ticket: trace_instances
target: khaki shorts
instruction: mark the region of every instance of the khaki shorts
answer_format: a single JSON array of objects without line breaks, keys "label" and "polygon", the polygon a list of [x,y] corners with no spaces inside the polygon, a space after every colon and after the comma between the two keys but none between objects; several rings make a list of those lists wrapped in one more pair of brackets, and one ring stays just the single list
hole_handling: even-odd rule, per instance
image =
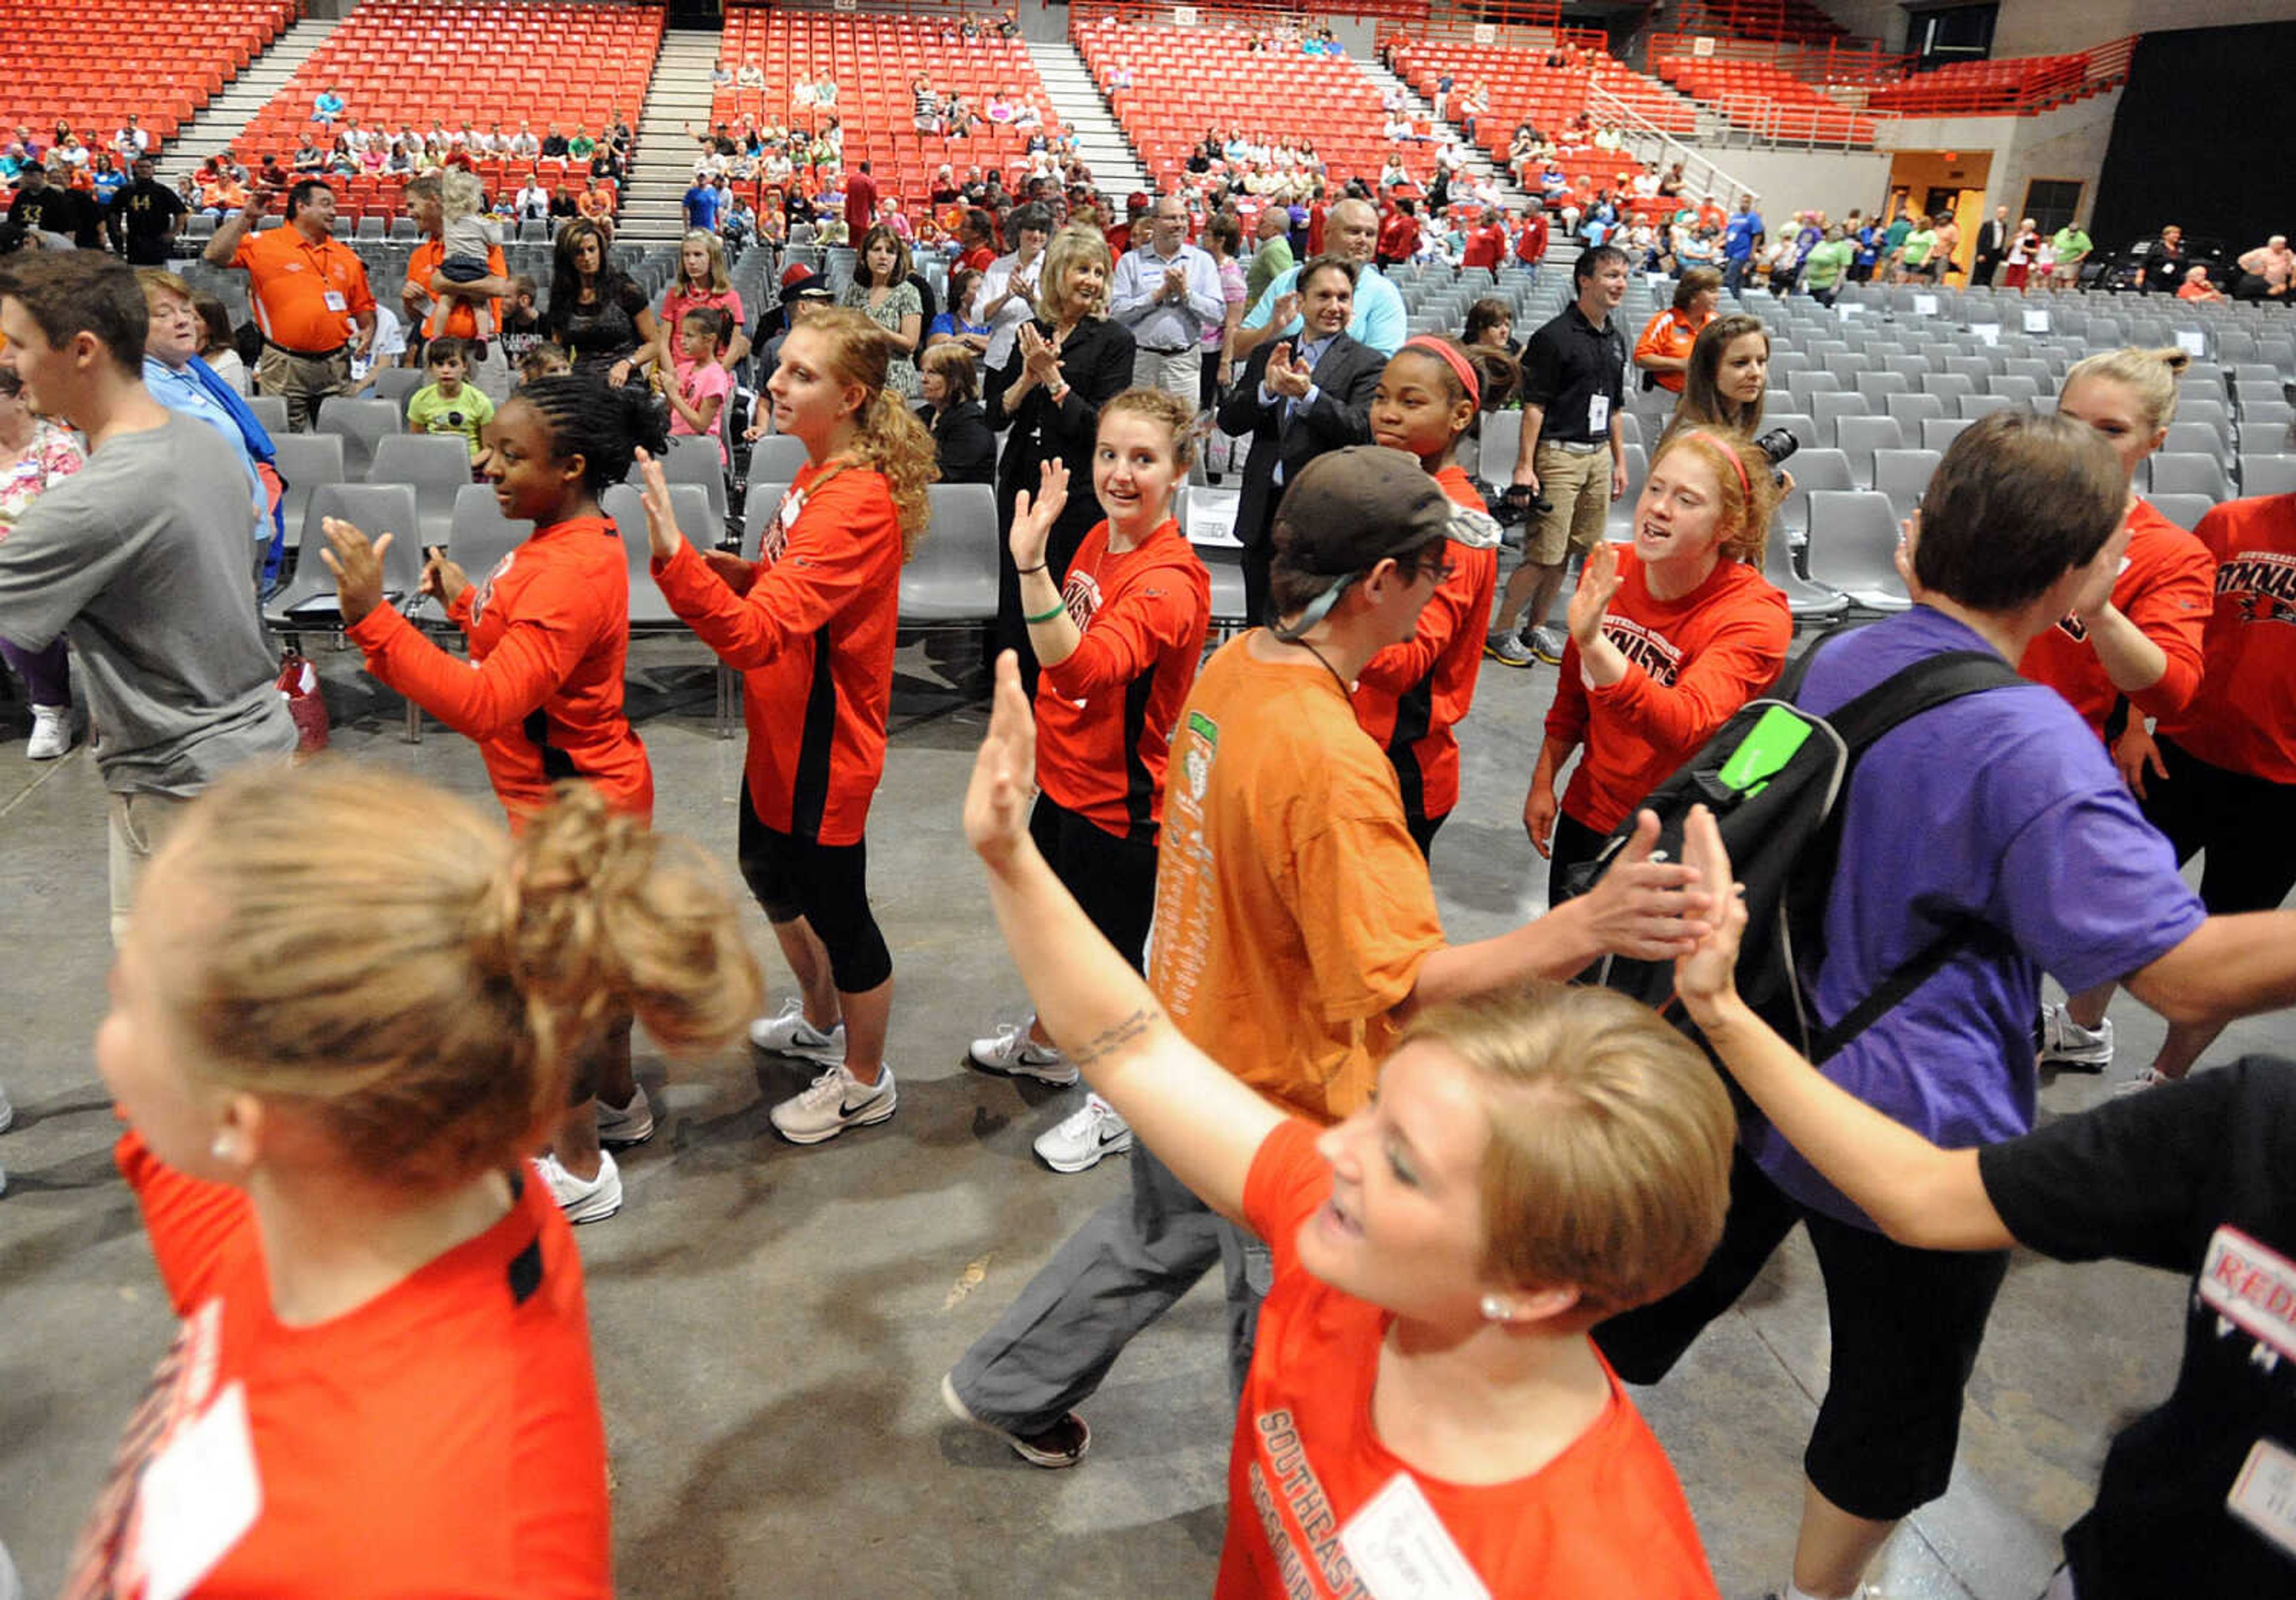
[{"label": "khaki shorts", "polygon": [[1554,508],[1550,513],[1538,513],[1526,532],[1524,560],[1540,567],[1562,565],[1573,552],[1583,554],[1603,537],[1611,500],[1610,491],[1614,457],[1608,448],[1581,455],[1542,441],[1536,448],[1533,465],[1542,493]]},{"label": "khaki shorts", "polygon": [[348,346],[327,357],[313,357],[296,355],[274,345],[264,345],[255,372],[261,393],[282,398],[287,404],[291,429],[306,432],[315,426],[320,399],[348,391],[351,388],[350,358]]},{"label": "khaki shorts", "polygon": [[116,947],[127,928],[136,887],[144,872],[191,800],[156,792],[112,792],[109,797],[109,863],[111,931]]}]

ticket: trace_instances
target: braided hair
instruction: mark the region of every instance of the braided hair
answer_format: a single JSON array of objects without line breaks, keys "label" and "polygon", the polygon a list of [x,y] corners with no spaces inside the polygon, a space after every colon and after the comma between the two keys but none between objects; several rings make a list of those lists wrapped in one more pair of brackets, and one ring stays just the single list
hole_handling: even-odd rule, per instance
[{"label": "braided hair", "polygon": [[614,388],[586,379],[563,375],[536,379],[521,386],[513,398],[532,406],[548,424],[554,455],[561,460],[578,455],[584,461],[583,487],[594,496],[627,476],[641,446],[658,456],[668,453],[668,432],[648,391],[638,386]]}]

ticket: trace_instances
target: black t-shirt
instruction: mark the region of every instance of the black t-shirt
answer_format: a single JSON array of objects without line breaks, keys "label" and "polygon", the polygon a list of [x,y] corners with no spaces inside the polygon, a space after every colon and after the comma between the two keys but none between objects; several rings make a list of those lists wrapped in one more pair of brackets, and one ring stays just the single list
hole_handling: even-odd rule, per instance
[{"label": "black t-shirt", "polygon": [[163,265],[170,255],[166,235],[170,221],[185,214],[188,209],[174,190],[154,180],[132,182],[119,192],[111,202],[111,210],[124,236],[127,258],[135,265]]},{"label": "black t-shirt", "polygon": [[8,220],[22,227],[71,237],[81,248],[92,248],[99,242],[92,236],[99,213],[91,197],[53,182],[36,193],[20,190],[10,208]]},{"label": "black t-shirt", "polygon": [[640,344],[635,319],[650,308],[644,291],[627,278],[619,278],[598,286],[598,297],[586,306],[569,294],[562,308],[554,293],[545,322],[547,328],[573,357],[577,375],[602,374],[616,362],[635,354]]},{"label": "black t-shirt", "polygon": [[[1600,330],[1589,322],[1574,301],[1533,333],[1525,349],[1521,396],[1525,404],[1544,407],[1541,439],[1557,442],[1595,442],[1609,439],[1609,418],[1617,416],[1623,403],[1627,345],[1615,315]],[[1592,426],[1595,399],[1603,398],[1605,420],[1601,427]]]},{"label": "black t-shirt", "polygon": [[[1979,1153],[1980,1177],[1997,1210],[2018,1241],[2056,1259],[2121,1259],[2194,1276],[2177,1383],[2167,1401],[2120,1432],[2105,1460],[2095,1507],[2064,1535],[2079,1600],[2177,1596],[2287,1596],[2296,1589],[2296,1062],[2251,1055],[2229,1067],[2107,1104]],[[2281,1511],[2276,1537],[2226,1503],[2239,1483],[2257,1494],[2277,1483]]]}]

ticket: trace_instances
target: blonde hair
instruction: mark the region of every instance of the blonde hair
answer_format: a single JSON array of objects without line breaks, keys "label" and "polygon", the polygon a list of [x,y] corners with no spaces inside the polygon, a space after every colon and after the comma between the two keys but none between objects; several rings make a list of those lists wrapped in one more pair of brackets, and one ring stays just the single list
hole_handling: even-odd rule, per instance
[{"label": "blonde hair", "polygon": [[2158,432],[2174,421],[2177,400],[2177,380],[2191,364],[2190,354],[2180,348],[2122,348],[2086,357],[2066,371],[2059,394],[2069,391],[2078,380],[2103,379],[2123,385],[2136,397],[2152,431]]},{"label": "blonde hair", "polygon": [[[1070,269],[1081,259],[1098,258],[1105,274],[1113,272],[1110,249],[1104,235],[1092,227],[1071,224],[1059,231],[1047,245],[1040,271],[1037,310],[1042,320],[1057,326],[1062,319],[1061,298]],[[1085,308],[1084,316],[1105,315],[1107,290],[1105,276],[1099,299]]]},{"label": "blonde hair", "polygon": [[891,494],[902,531],[904,562],[912,557],[927,529],[930,515],[927,486],[939,478],[937,450],[930,432],[886,384],[894,353],[891,335],[859,310],[849,308],[824,308],[809,312],[800,325],[802,331],[823,340],[828,347],[828,365],[840,380],[861,385],[868,393],[857,417],[853,452],[865,465],[882,475]]},{"label": "blonde hair", "polygon": [[439,196],[444,218],[453,220],[472,217],[482,211],[485,205],[484,187],[478,176],[465,168],[451,165],[439,172]]},{"label": "blonde hair", "polygon": [[1685,447],[1704,459],[1717,480],[1724,525],[1732,529],[1719,543],[1720,554],[1758,568],[1763,562],[1768,530],[1782,496],[1767,456],[1745,436],[1718,428],[1687,425],[1673,430],[1660,440],[1651,464],[1653,469],[1669,454]]},{"label": "blonde hair", "polygon": [[163,294],[176,296],[196,309],[198,295],[189,282],[172,271],[156,267],[142,267],[135,269],[135,278],[148,304]]},{"label": "blonde hair", "polygon": [[691,229],[682,237],[680,261],[672,289],[680,294],[693,292],[691,282],[684,271],[683,250],[685,245],[700,242],[707,247],[710,262],[709,292],[724,293],[729,291],[731,284],[723,246],[718,236],[705,230]]},{"label": "blonde hair", "polygon": [[1488,1087],[1489,1135],[1480,1179],[1487,1245],[1483,1269],[1494,1279],[1526,1286],[1576,1286],[1580,1297],[1570,1320],[1585,1325],[1667,1294],[1695,1275],[1720,1238],[1727,1204],[1735,1119],[1718,1074],[1700,1051],[1644,1005],[1603,989],[1538,983],[1525,990],[1431,1009],[1413,1020],[1401,1041],[1437,1043],[1464,1063]]},{"label": "blonde hair", "polygon": [[468,802],[403,774],[330,759],[290,772],[243,770],[201,797],[164,853],[200,908],[195,926],[171,952],[172,998],[200,1056],[193,1070],[226,1087],[300,1105],[354,1157],[410,1194],[438,1192],[520,1159],[564,1112],[573,1062],[616,1019],[633,1013],[669,1049],[701,1049],[737,1035],[761,997],[760,980],[716,866],[704,856],[609,808],[592,786],[570,781],[515,838]]},{"label": "blonde hair", "polygon": [[1196,406],[1167,391],[1159,389],[1134,388],[1126,390],[1105,403],[1099,409],[1099,422],[1103,426],[1112,416],[1131,414],[1142,415],[1161,425],[1168,434],[1170,449],[1175,466],[1183,475],[1194,459]]}]

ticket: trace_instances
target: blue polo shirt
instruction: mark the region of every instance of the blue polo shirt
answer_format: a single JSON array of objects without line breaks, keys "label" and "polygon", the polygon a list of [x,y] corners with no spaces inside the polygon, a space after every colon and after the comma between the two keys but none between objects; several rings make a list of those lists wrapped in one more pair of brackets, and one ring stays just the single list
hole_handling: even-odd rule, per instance
[{"label": "blue polo shirt", "polygon": [[1731,215],[1726,225],[1724,238],[1724,253],[1726,259],[1735,260],[1751,258],[1754,238],[1767,231],[1759,211]]}]

